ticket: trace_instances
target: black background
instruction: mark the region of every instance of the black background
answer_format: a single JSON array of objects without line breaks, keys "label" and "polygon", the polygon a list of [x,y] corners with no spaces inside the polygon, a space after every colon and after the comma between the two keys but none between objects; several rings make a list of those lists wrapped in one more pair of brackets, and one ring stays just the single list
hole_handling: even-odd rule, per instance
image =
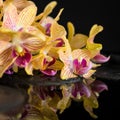
[{"label": "black background", "polygon": [[[119,37],[120,33],[119,26],[119,18],[118,20],[119,13],[117,0],[110,0],[112,1],[106,0],[57,0],[58,4],[51,15],[51,16],[55,17],[61,8],[64,8],[64,10],[59,21],[59,23],[65,26],[66,27],[67,22],[70,21],[75,25],[76,29],[76,33],[80,32],[81,33],[88,35],[89,31],[93,24],[98,24],[103,26],[104,30],[96,36],[95,41],[103,44],[103,48],[102,52],[104,53],[111,54],[120,54],[120,41]],[[111,120],[120,119],[119,111],[120,105],[120,81],[115,81],[107,80],[104,82],[108,85],[109,91],[105,91],[101,93],[98,99],[99,101],[99,108],[94,110],[94,112],[98,115],[98,119],[96,120]],[[82,103],[79,103],[73,102],[70,108],[66,109],[61,115],[59,115],[60,120],[65,120],[69,119],[74,120],[94,120],[94,119],[90,117],[88,113],[83,109]],[[51,0],[34,0],[34,1],[38,7],[38,13],[42,12],[44,8]],[[120,64],[114,63],[118,66],[120,66]]]}]

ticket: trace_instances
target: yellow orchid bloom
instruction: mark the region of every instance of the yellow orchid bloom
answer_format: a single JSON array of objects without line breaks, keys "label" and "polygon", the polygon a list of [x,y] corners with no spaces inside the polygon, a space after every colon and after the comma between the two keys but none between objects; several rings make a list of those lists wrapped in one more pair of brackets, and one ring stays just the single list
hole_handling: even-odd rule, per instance
[{"label": "yellow orchid bloom", "polygon": [[[21,67],[25,67],[31,59],[32,52],[37,51],[42,47],[43,47],[45,39],[45,35],[34,27],[30,26],[33,22],[36,15],[36,10],[37,10],[35,5],[31,5],[25,8],[18,14],[17,12],[17,8],[11,3],[9,3],[9,4],[5,6],[3,14],[3,21],[2,26],[0,30],[1,37],[0,38],[0,42],[1,42],[0,46],[5,45],[0,51],[0,59],[1,67],[0,65],[1,72],[0,76],[2,76],[2,75],[13,63],[15,61],[16,64]],[[8,67],[1,65],[5,63],[5,62],[8,55],[9,66],[8,64],[7,66]],[[35,36],[36,32],[38,35]],[[9,49],[9,53],[8,51]],[[4,70],[3,68],[4,66]],[[14,61],[13,60],[14,58]]]},{"label": "yellow orchid bloom", "polygon": [[[26,65],[26,71],[27,73],[32,75],[33,74],[32,71],[33,69],[37,69],[38,71],[38,69],[42,71],[48,69],[59,70],[61,69],[63,65],[62,63],[57,60],[59,59],[58,50],[63,46],[64,42],[64,39],[66,35],[66,32],[63,26],[59,25],[55,20],[51,26],[50,31],[50,36],[48,36],[46,42],[45,46],[41,49],[38,55],[34,56],[33,57],[33,58],[30,64],[29,63],[27,67]],[[51,65],[51,61],[53,63],[54,60],[54,64]],[[58,64],[59,66],[59,67],[57,66]],[[45,62],[46,61],[48,62]]]},{"label": "yellow orchid bloom", "polygon": [[68,39],[70,43],[71,47],[73,50],[76,49],[81,49],[85,48],[89,50],[91,54],[91,58],[92,58],[98,54],[102,48],[102,44],[96,43],[94,41],[95,36],[104,29],[103,28],[101,25],[96,25],[98,24],[93,25],[89,33],[89,36],[82,34],[79,33],[75,34],[75,30],[74,25],[70,22],[68,22]]},{"label": "yellow orchid bloom", "polygon": [[64,63],[64,66],[61,71],[61,79],[67,79],[77,77],[77,75],[82,75],[88,72],[91,68],[90,56],[90,52],[88,50],[84,49],[83,50],[81,49],[76,49],[72,51],[69,43],[67,39],[66,39],[65,43],[65,47],[61,49],[58,51],[60,60]]}]

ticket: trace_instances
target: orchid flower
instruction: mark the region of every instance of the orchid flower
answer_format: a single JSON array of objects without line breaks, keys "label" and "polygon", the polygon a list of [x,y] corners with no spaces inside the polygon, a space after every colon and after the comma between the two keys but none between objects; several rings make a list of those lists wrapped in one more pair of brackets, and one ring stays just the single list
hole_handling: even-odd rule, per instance
[{"label": "orchid flower", "polygon": [[[36,13],[36,7],[33,5],[31,5],[22,10],[18,15],[17,10],[15,6],[11,3],[9,3],[9,4],[5,9],[4,11],[3,22],[2,26],[0,30],[1,31],[0,34],[1,34],[0,41],[1,42],[0,46],[4,45],[3,49],[0,50],[0,62],[1,72],[0,76],[2,76],[2,75],[7,68],[11,65],[12,65],[14,61],[18,65],[16,66],[24,67],[30,62],[31,58],[31,52],[39,50],[43,45],[44,44],[43,39],[39,37],[34,35],[34,33],[31,34],[29,31],[31,26],[29,26],[33,23]],[[6,57],[7,59],[8,64],[4,65],[5,61],[6,63]],[[27,28],[28,28],[27,32],[23,30]],[[40,33],[41,35],[41,32]]]},{"label": "orchid flower", "polygon": [[101,48],[102,50],[102,45],[97,43],[94,43],[94,39],[97,34],[103,30],[103,27],[99,25],[96,24],[92,26],[91,30],[90,31],[89,36],[87,36],[83,34],[77,33],[79,34],[75,34],[75,29],[72,23],[70,22],[68,22],[68,38],[72,49],[80,49],[87,48],[90,52],[92,61],[94,61],[96,63],[100,63],[107,62],[110,58],[110,56],[107,57],[101,54],[100,53]]},{"label": "orchid flower", "polygon": [[74,77],[77,77],[78,74],[78,76],[81,75],[79,76],[86,74],[92,67],[92,63],[90,61],[89,51],[87,50],[78,49],[71,51],[71,48],[69,43],[67,39],[66,40],[65,46],[64,48],[59,50],[59,56],[60,60],[64,63],[64,66],[61,71],[61,77],[62,79],[66,79]]},{"label": "orchid flower", "polygon": [[[55,20],[51,27],[51,30],[50,35],[47,39],[45,47],[43,47],[40,51],[40,52],[36,57],[35,55],[31,61],[31,63],[27,66],[26,70],[28,74],[32,74],[32,70],[35,69],[40,69],[40,71],[45,73],[47,75],[54,75],[56,74],[56,70],[60,70],[62,65],[61,61],[60,63],[58,59],[59,56],[57,52],[61,47],[64,44],[63,41],[65,38],[66,32],[63,26],[59,25]],[[62,44],[61,42],[62,40]]]}]

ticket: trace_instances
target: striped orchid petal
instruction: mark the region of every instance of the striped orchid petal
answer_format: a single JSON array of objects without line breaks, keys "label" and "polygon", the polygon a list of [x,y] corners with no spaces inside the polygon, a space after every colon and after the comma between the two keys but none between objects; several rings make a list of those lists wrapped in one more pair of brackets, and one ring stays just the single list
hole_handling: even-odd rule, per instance
[{"label": "striped orchid petal", "polygon": [[16,58],[12,59],[14,58],[12,58],[6,61],[1,65],[0,66],[0,78],[1,78],[8,68],[15,62]]},{"label": "striped orchid petal", "polygon": [[0,39],[0,54],[7,49],[11,47],[11,44],[8,42],[3,40],[1,41]]},{"label": "striped orchid petal", "polygon": [[18,29],[26,27],[31,25],[33,22],[35,18],[37,11],[37,7],[35,5],[31,5],[23,9],[20,13],[18,17],[17,26],[16,25],[17,29]]},{"label": "striped orchid petal", "polygon": [[3,22],[2,27],[7,28],[13,30],[17,29],[16,28],[16,25],[18,18],[17,8],[11,3],[10,2],[7,6],[6,4],[6,7],[4,11]]},{"label": "striped orchid petal", "polygon": [[17,7],[18,12],[22,11],[24,8],[30,5],[34,4],[34,2],[26,0],[13,0],[13,4]]},{"label": "striped orchid petal", "polygon": [[60,75],[61,79],[66,80],[70,78],[78,77],[74,74],[73,75],[73,70],[68,67],[70,66],[66,66],[66,65],[62,68],[61,73]]},{"label": "striped orchid petal", "polygon": [[89,50],[85,49],[76,49],[72,51],[72,55],[74,59],[78,59],[77,58],[81,59],[85,58],[83,59],[89,60],[91,58],[91,54]]},{"label": "striped orchid petal", "polygon": [[0,65],[6,64],[5,63],[5,61],[9,61],[10,57],[11,59],[12,52],[12,48],[10,47],[8,48],[1,53],[0,54]]},{"label": "striped orchid petal", "polygon": [[45,42],[43,40],[36,37],[29,37],[31,38],[24,39],[22,42],[22,44],[27,50],[32,51],[38,50],[44,46],[45,44]]}]

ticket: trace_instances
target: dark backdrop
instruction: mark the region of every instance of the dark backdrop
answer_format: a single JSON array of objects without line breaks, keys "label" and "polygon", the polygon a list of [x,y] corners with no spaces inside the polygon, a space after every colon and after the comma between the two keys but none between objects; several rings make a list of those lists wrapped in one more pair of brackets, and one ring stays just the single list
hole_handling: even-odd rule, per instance
[{"label": "dark backdrop", "polygon": [[[76,33],[79,32],[83,33],[87,35],[88,35],[90,29],[93,24],[99,24],[103,26],[104,30],[96,36],[95,41],[95,42],[99,42],[103,44],[103,50],[101,50],[105,53],[112,54],[120,54],[120,42],[119,37],[120,33],[119,26],[119,21],[118,19],[119,13],[117,0],[110,0],[112,1],[106,0],[57,0],[58,4],[51,15],[51,16],[55,17],[60,9],[60,8],[64,8],[64,10],[61,16],[59,23],[65,26],[66,27],[67,22],[70,21],[75,25],[76,29]],[[98,100],[99,100],[99,107],[95,112],[98,116],[98,120],[109,120],[120,119],[119,111],[120,105],[120,101],[119,97],[120,97],[119,93],[120,89],[120,82],[118,81],[105,80],[106,84],[108,85],[109,91],[104,91],[100,96]],[[69,119],[74,120],[93,120],[83,108],[82,104],[73,102],[70,108],[65,110],[63,114],[59,115],[60,119],[61,120],[65,120]],[[38,7],[38,12],[40,12],[44,9],[45,5],[51,1],[52,0],[34,0],[36,4]],[[114,62],[115,65],[116,63],[116,66],[120,66],[120,64]]]},{"label": "dark backdrop", "polygon": [[[95,41],[103,44],[103,50],[111,53],[112,52],[116,53],[120,52],[119,44],[120,42],[118,35],[120,34],[118,19],[119,13],[117,0],[110,0],[112,1],[104,0],[55,0],[59,3],[58,4],[51,15],[52,16],[58,15],[57,14],[60,9],[60,8],[64,8],[64,10],[61,16],[59,23],[64,25],[65,27],[68,21],[72,21],[76,28],[76,32],[80,32],[85,34],[89,34],[88,33],[90,29],[93,24],[99,24],[103,26],[104,28],[104,30],[100,33],[97,36]],[[44,9],[45,5],[51,1],[52,0],[33,0],[36,4],[38,7],[38,12],[40,12]]]}]

